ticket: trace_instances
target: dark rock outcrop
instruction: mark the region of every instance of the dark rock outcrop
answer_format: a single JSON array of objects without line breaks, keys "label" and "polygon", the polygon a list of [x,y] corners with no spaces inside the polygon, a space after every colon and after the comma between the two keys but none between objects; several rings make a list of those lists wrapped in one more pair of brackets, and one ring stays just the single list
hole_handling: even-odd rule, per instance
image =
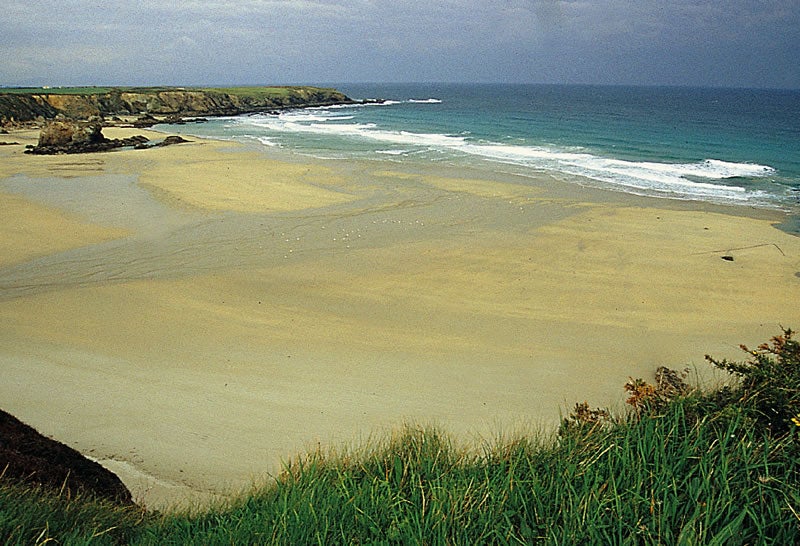
[{"label": "dark rock outcrop", "polygon": [[32,95],[14,94],[4,94],[0,93],[0,125],[13,125],[19,122],[30,122],[39,119],[51,119],[56,117],[59,111],[48,103],[37,101]]},{"label": "dark rock outcrop", "polygon": [[81,146],[100,143],[105,140],[102,134],[102,125],[97,122],[90,122],[80,123],[69,121],[60,120],[49,123],[45,126],[39,135],[38,147],[50,147]]},{"label": "dark rock outcrop", "polygon": [[156,147],[163,147],[178,144],[192,142],[187,140],[180,136],[173,135],[167,137],[162,141],[154,144],[146,143],[141,143],[136,145],[134,149],[146,149]]},{"label": "dark rock outcrop", "polygon": [[190,142],[182,137],[174,135],[166,137],[163,141],[151,145],[146,136],[138,135],[122,139],[108,139],[102,133],[102,124],[96,121],[92,122],[78,122],[66,120],[57,120],[46,125],[41,132],[37,146],[29,146],[24,153],[39,155],[72,154],[108,151],[113,149],[125,147],[132,147],[136,149],[145,149],[153,147],[160,147]]},{"label": "dark rock outcrop", "polygon": [[191,142],[179,136],[175,135],[172,135],[167,137],[159,143],[154,145],[160,147],[178,144]]},{"label": "dark rock outcrop", "polygon": [[123,139],[107,139],[102,133],[102,124],[96,121],[90,122],[78,122],[66,120],[57,120],[46,125],[41,132],[37,146],[28,147],[25,153],[40,155],[71,154],[107,151],[128,146],[136,147],[149,142],[148,138],[141,135]]},{"label": "dark rock outcrop", "polygon": [[157,119],[148,113],[139,116],[135,121],[131,122],[131,126],[135,128],[148,128],[160,122]]},{"label": "dark rock outcrop", "polygon": [[0,481],[7,481],[37,485],[48,489],[70,493],[82,492],[120,504],[133,504],[131,494],[118,477],[97,463],[86,458],[77,451],[59,442],[43,436],[34,429],[0,409]]}]

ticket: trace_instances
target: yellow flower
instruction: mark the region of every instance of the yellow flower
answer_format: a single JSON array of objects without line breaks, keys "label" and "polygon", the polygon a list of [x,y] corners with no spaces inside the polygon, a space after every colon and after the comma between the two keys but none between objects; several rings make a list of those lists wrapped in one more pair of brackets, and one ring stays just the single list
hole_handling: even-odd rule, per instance
[{"label": "yellow flower", "polygon": [[791,418],[791,420],[796,426],[800,427],[800,414],[795,415],[797,416]]}]

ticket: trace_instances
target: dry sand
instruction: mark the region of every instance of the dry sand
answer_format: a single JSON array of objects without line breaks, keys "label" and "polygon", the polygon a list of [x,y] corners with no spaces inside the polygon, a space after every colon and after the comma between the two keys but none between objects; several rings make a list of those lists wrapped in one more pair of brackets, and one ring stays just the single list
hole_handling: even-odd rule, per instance
[{"label": "dry sand", "polygon": [[800,326],[800,240],[771,226],[780,214],[730,210],[593,192],[542,180],[533,187],[508,180],[483,180],[468,173],[406,172],[373,164],[326,164],[271,158],[231,143],[199,141],[155,150],[49,157],[22,156],[21,147],[0,146],[0,354],[2,407],[42,431],[101,461],[123,478],[138,499],[152,508],[227,494],[280,471],[280,462],[318,445],[357,444],[405,421],[436,424],[462,438],[490,440],[509,430],[552,424],[577,401],[619,406],[628,376],[651,377],[657,365],[705,367],[703,354],[739,358],[738,344],[764,341],[784,326]]}]

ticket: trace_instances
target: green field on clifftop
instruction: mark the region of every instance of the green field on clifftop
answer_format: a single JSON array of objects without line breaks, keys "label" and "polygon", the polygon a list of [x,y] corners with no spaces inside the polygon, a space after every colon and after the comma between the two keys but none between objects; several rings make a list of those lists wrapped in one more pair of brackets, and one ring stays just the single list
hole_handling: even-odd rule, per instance
[{"label": "green field on clifftop", "polygon": [[64,95],[98,95],[107,94],[113,91],[143,93],[155,93],[173,91],[189,91],[212,92],[240,96],[259,98],[284,97],[290,95],[294,91],[312,90],[334,92],[333,88],[322,88],[311,86],[247,86],[225,87],[187,87],[179,86],[131,87],[123,86],[105,87],[87,86],[85,87],[0,87],[0,94],[37,95],[41,94]]},{"label": "green field on clifftop", "polygon": [[[259,98],[268,98],[283,97],[291,95],[293,91],[316,91],[335,92],[336,90],[332,88],[323,88],[308,86],[278,86],[260,87],[240,86],[238,87],[231,87],[217,88],[213,87],[205,88],[195,88],[199,91],[220,93],[237,96],[245,96]],[[191,88],[186,89],[191,91]]]},{"label": "green field on clifftop", "polygon": [[105,94],[110,92],[114,89],[124,89],[122,88],[100,87],[0,87],[0,94],[17,94],[21,95],[40,94],[79,95]]}]

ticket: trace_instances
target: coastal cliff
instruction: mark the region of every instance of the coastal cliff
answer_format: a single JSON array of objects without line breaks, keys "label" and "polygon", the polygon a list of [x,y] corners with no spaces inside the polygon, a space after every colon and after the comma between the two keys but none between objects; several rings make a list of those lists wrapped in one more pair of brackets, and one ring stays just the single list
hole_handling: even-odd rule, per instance
[{"label": "coastal cliff", "polygon": [[318,106],[355,103],[352,99],[334,89],[302,86],[298,87],[182,88],[82,88],[49,90],[45,89],[0,89],[0,125],[4,124],[54,118],[59,115],[74,119],[127,115],[200,116],[231,115],[296,107]]}]

